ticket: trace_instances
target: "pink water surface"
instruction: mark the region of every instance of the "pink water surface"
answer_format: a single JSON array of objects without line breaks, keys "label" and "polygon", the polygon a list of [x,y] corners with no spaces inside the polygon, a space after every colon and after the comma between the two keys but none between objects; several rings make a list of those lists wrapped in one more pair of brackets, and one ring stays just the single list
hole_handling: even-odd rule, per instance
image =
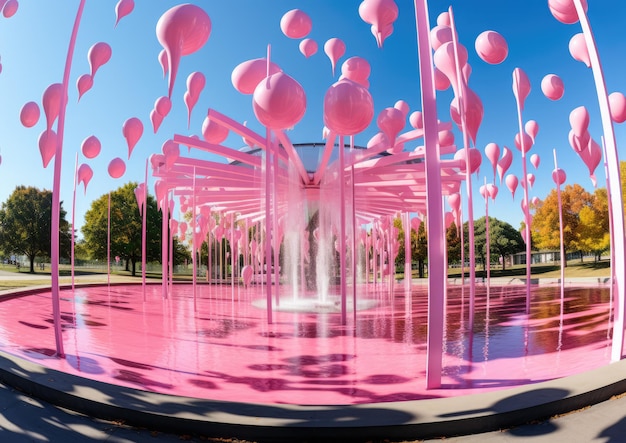
[{"label": "pink water surface", "polygon": [[426,390],[425,382],[427,319],[427,288],[415,285],[409,298],[401,288],[390,294],[363,289],[359,296],[376,302],[374,307],[358,311],[355,324],[351,313],[348,324],[342,327],[338,313],[312,313],[274,312],[274,324],[268,325],[265,311],[254,306],[252,301],[262,298],[262,288],[198,285],[195,294],[190,284],[176,284],[164,300],[160,285],[132,285],[83,287],[62,290],[61,299],[65,359],[56,358],[49,290],[0,302],[0,346],[2,350],[59,370],[109,383],[169,394],[229,401],[304,404],[349,404],[449,397],[544,381],[600,367],[609,363],[611,321],[608,289],[599,286],[566,288],[562,304],[558,287],[534,287],[531,314],[525,316],[525,286],[478,287],[473,334],[469,330],[468,290],[450,286],[447,297],[442,389]]}]

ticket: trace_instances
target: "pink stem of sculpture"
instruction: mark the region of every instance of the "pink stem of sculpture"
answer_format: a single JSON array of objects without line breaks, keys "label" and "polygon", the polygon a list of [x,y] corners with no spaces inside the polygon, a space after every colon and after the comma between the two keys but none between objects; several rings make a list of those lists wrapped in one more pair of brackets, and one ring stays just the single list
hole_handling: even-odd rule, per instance
[{"label": "pink stem of sculpture", "polygon": [[[352,277],[352,292],[353,314],[353,320],[354,326],[356,329],[357,311],[357,232],[356,212],[355,193],[355,182],[354,165],[352,164],[350,168],[351,203],[352,245],[351,257]],[[350,152],[354,154],[354,136],[350,136]]]},{"label": "pink stem of sculpture", "polygon": [[62,334],[60,310],[59,279],[59,255],[60,207],[60,183],[62,164],[62,152],[68,89],[72,60],[79,27],[85,3],[85,0],[81,0],[79,4],[70,39],[63,77],[63,91],[61,97],[60,108],[57,127],[57,143],[55,157],[53,179],[52,205],[51,228],[51,280],[52,304],[54,323],[54,328],[56,351],[56,355],[61,358],[65,357]]},{"label": "pink stem of sculpture", "polygon": [[[527,165],[525,139],[526,139],[523,125],[521,104],[519,95],[515,94],[516,102],[521,152],[523,173],[522,179],[524,183],[523,207],[525,224],[526,248],[526,314],[530,314],[531,284],[531,261],[532,257],[531,246],[531,240],[529,197],[529,186],[527,170]],[[520,81],[519,77],[518,70],[514,70],[515,86],[517,90]]]},{"label": "pink stem of sculpture", "polygon": [[462,131],[465,154],[465,179],[467,198],[468,222],[469,250],[469,276],[470,292],[469,323],[468,327],[470,331],[473,330],[475,307],[475,249],[473,203],[473,196],[471,176],[469,145],[469,139],[466,124],[466,118],[464,104],[465,80],[461,72],[458,49],[458,42],[452,7],[450,6],[448,10],[451,24],[453,48],[454,49],[457,83],[459,112],[461,120],[461,127]]},{"label": "pink stem of sculpture", "polygon": [[272,222],[274,236],[272,236],[273,244],[273,264],[275,288],[275,300],[276,306],[280,306],[280,293],[279,289],[280,279],[279,254],[280,250],[280,230],[278,222],[278,157],[277,153],[278,149],[278,142],[273,143],[267,148],[273,151],[272,159],[273,164],[272,169]]},{"label": "pink stem of sculpture", "polygon": [[419,65],[424,131],[424,136],[428,217],[427,221],[428,241],[428,266],[429,270],[428,285],[428,325],[426,379],[426,385],[428,389],[434,389],[441,386],[441,378],[443,347],[444,313],[443,293],[445,289],[444,258],[444,235],[441,186],[436,104],[432,54],[430,43],[430,28],[428,18],[428,7],[427,0],[414,0],[416,20]]},{"label": "pink stem of sculpture", "polygon": [[490,196],[487,190],[487,180],[484,176],[485,196],[485,237],[486,237],[485,241],[486,255],[485,270],[487,278],[487,286],[490,287],[490,248],[489,225],[489,213],[488,209],[489,205],[489,200]]},{"label": "pink stem of sculpture", "polygon": [[611,355],[612,362],[621,360],[624,337],[624,317],[626,281],[626,261],[623,202],[621,187],[619,161],[614,130],[611,118],[607,91],[602,68],[590,24],[580,0],[573,0],[577,11],[588,50],[597,93],[606,147],[608,178],[611,191],[610,205],[613,215],[612,226],[615,237],[613,246],[615,259],[614,267],[616,302],[616,306]]},{"label": "pink stem of sculpture", "polygon": [[145,302],[146,298],[145,288],[146,284],[146,268],[147,260],[146,256],[147,248],[147,213],[148,209],[147,204],[148,180],[148,172],[149,160],[146,158],[144,181],[143,195],[142,228],[142,284],[144,299]]},{"label": "pink stem of sculpture", "polygon": [[76,153],[75,160],[75,164],[73,184],[72,216],[71,227],[72,225],[71,238],[71,280],[72,290],[76,289],[75,288],[75,234],[74,236],[75,228],[75,219],[76,197],[77,178],[78,168],[78,153]]},{"label": "pink stem of sculpture", "polygon": [[111,272],[110,267],[111,259],[110,255],[111,251],[110,252],[111,246],[111,194],[109,191],[108,196],[107,219],[107,284],[110,285],[110,276]]},{"label": "pink stem of sculpture", "polygon": [[170,207],[170,203],[173,198],[173,191],[171,191],[170,198],[168,198],[168,214],[171,216],[168,216],[168,245],[169,249],[168,254],[168,262],[169,260],[168,268],[169,282],[170,293],[172,292],[173,284],[173,266],[174,236],[174,232],[172,228],[173,218],[172,216],[173,212],[173,208]]},{"label": "pink stem of sculpture", "polygon": [[[194,166],[193,180],[192,191],[192,215],[191,219],[192,229],[192,262],[193,272],[192,283],[194,299],[194,307],[196,304],[196,295],[197,273],[197,255],[196,232],[196,170]],[[211,252],[208,248],[206,252]]]},{"label": "pink stem of sculpture", "polygon": [[[563,303],[564,297],[565,273],[565,264],[566,262],[564,240],[562,207],[561,188],[560,178],[557,178],[557,194],[559,217],[559,227],[560,249],[560,288],[561,300]],[[555,169],[558,175],[558,167],[556,149],[553,149],[553,153]]]},{"label": "pink stem of sculpture", "polygon": [[232,294],[234,299],[235,275],[236,252],[235,241],[235,216],[234,211],[231,215],[231,239],[230,243],[231,243],[230,247],[231,275],[231,286],[233,290]]},{"label": "pink stem of sculpture", "polygon": [[169,258],[168,249],[168,227],[169,209],[168,194],[164,193],[161,203],[162,219],[162,232],[161,243],[162,249],[161,253],[162,261],[162,267],[161,271],[162,275],[162,296],[164,300],[168,298],[167,288],[168,284],[168,256]]},{"label": "pink stem of sculpture", "polygon": [[411,286],[412,275],[411,268],[411,235],[410,216],[409,212],[404,212],[403,222],[405,235],[404,239],[405,257],[404,277],[405,281],[405,289],[408,295],[412,287]]},{"label": "pink stem of sculpture", "polygon": [[[608,201],[611,202],[611,190],[609,180],[606,146],[603,135],[601,138],[604,161],[604,170],[606,179],[607,197]],[[615,234],[613,231],[613,216],[612,207],[609,203],[608,207],[609,223],[610,243],[611,245],[615,244]],[[610,274],[611,282],[615,281],[615,264],[614,248],[610,247]],[[614,292],[614,284],[610,284],[609,290],[610,294],[610,303],[614,313],[616,310]],[[611,332],[607,331],[607,335]],[[609,334],[606,338],[610,338]]]},{"label": "pink stem of sculpture", "polygon": [[345,186],[345,158],[344,136],[340,134],[339,139],[339,192],[340,220],[339,234],[340,248],[340,265],[341,287],[341,324],[344,325],[347,323],[347,298],[346,257],[346,229]]},{"label": "pink stem of sculpture", "polygon": [[264,164],[265,168],[265,271],[266,289],[267,311],[267,316],[268,324],[272,324],[272,295],[271,286],[270,265],[272,257],[271,252],[272,248],[271,241],[271,225],[270,221],[271,213],[271,197],[270,193],[271,187],[271,148],[270,150],[271,140],[270,129],[266,128],[266,141],[265,160]]}]

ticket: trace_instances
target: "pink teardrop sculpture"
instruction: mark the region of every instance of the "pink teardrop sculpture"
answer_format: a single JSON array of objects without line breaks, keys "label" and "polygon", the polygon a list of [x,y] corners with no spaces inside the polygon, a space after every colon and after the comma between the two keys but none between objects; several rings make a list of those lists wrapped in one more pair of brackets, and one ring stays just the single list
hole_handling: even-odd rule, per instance
[{"label": "pink teardrop sculpture", "polygon": [[15,15],[19,7],[19,4],[17,0],[8,0],[2,9],[3,16],[6,18],[10,18]]},{"label": "pink teardrop sculpture", "polygon": [[[467,150],[469,153],[470,174],[477,172],[482,162],[482,156],[479,150],[475,148],[469,148]],[[460,172],[465,173],[466,170],[466,149],[460,149],[454,153],[454,160],[462,160],[461,165],[459,168]]]},{"label": "pink teardrop sculpture", "polygon": [[168,115],[171,109],[172,105],[171,100],[166,96],[161,96],[155,100],[154,108],[159,115],[164,118]]},{"label": "pink teardrop sculpture", "polygon": [[149,116],[152,124],[154,134],[155,133],[156,134],[163,120],[163,116],[159,114],[156,110],[157,109],[152,109]]},{"label": "pink teardrop sculpture", "polygon": [[126,168],[125,162],[121,158],[117,157],[112,160],[111,161],[108,166],[108,172],[111,177],[115,179],[122,177],[124,175]]},{"label": "pink teardrop sculpture", "polygon": [[385,134],[392,145],[395,145],[395,140],[397,136],[404,127],[405,125],[405,116],[401,111],[395,108],[388,107],[382,110],[377,117],[377,124],[381,131]]},{"label": "pink teardrop sculpture", "polygon": [[336,63],[345,53],[346,48],[345,44],[341,39],[337,38],[330,38],[324,45],[324,51],[326,55],[327,55],[331,62],[332,72],[334,77]]},{"label": "pink teardrop sculpture", "polygon": [[570,40],[569,45],[569,51],[571,55],[574,59],[583,63],[589,68],[591,65],[587,45],[583,33],[578,33],[573,36]]},{"label": "pink teardrop sculpture", "polygon": [[83,163],[79,167],[77,171],[77,180],[78,184],[83,183],[84,187],[84,193],[86,193],[86,189],[89,183],[93,176],[93,171],[88,164]]},{"label": "pink teardrop sculpture", "polygon": [[157,39],[166,51],[170,73],[168,88],[168,96],[171,97],[181,57],[187,55],[194,53],[204,46],[210,35],[211,31],[211,20],[205,11],[201,8],[192,4],[184,4],[175,6],[164,13],[157,22],[156,31]]},{"label": "pink teardrop sculpture", "polygon": [[98,156],[101,150],[101,144],[98,138],[93,135],[84,139],[81,145],[81,151],[86,158],[92,159]]},{"label": "pink teardrop sculpture", "polygon": [[445,43],[452,42],[452,31],[449,26],[445,26],[437,25],[430,31],[430,37],[431,45],[434,52]]},{"label": "pink teardrop sculpture", "polygon": [[309,16],[303,11],[299,9],[294,9],[285,13],[280,20],[280,28],[284,35],[293,39],[300,39],[306,37],[310,32],[312,28],[312,22]]},{"label": "pink teardrop sculpture", "polygon": [[115,8],[116,15],[115,28],[121,19],[130,14],[133,10],[135,5],[133,0],[119,0]]},{"label": "pink teardrop sculpture", "polygon": [[589,114],[585,106],[579,106],[570,112],[569,121],[573,131],[576,136],[580,137],[588,131],[589,122],[590,122]]},{"label": "pink teardrop sculpture", "polygon": [[421,111],[414,111],[409,117],[409,122],[412,127],[416,129],[423,129],[423,115]]},{"label": "pink teardrop sculpture", "polygon": [[498,162],[497,171],[498,169],[498,174],[500,178],[501,183],[512,162],[513,157],[511,151],[507,146],[503,146],[502,152],[502,156]]},{"label": "pink teardrop sculpture", "polygon": [[530,161],[534,168],[537,170],[540,164],[540,156],[537,154],[532,154],[530,158]]},{"label": "pink teardrop sculpture", "polygon": [[371,71],[371,67],[368,61],[362,57],[354,56],[343,62],[341,69],[341,78],[347,78],[365,87],[369,87],[369,78]]},{"label": "pink teardrop sculpture", "polygon": [[198,71],[190,73],[187,79],[187,89],[193,97],[199,97],[206,84],[206,79],[203,73]]},{"label": "pink teardrop sculpture", "polygon": [[308,58],[314,55],[318,50],[318,45],[316,41],[312,39],[308,38],[302,40],[299,44],[299,49],[302,54],[307,58]]},{"label": "pink teardrop sculpture", "polygon": [[161,64],[163,74],[163,78],[166,78],[165,77],[169,71],[169,65],[167,52],[164,49],[159,52],[158,58],[160,66]]},{"label": "pink teardrop sculpture", "polygon": [[525,132],[530,136],[533,142],[534,143],[539,130],[539,126],[537,122],[534,120],[530,120],[528,121],[527,121],[524,127]]},{"label": "pink teardrop sculpture", "polygon": [[131,117],[125,121],[122,127],[122,133],[127,142],[128,150],[128,157],[129,159],[135,146],[141,137],[144,129],[143,124],[139,118],[135,117]]},{"label": "pink teardrop sculpture", "polygon": [[111,47],[107,43],[103,42],[100,42],[95,44],[89,49],[88,53],[88,57],[90,68],[90,73],[93,79],[95,76],[100,67],[105,64],[110,60],[112,53]]},{"label": "pink teardrop sculpture", "polygon": [[[523,134],[523,153],[525,154],[529,152],[533,145],[533,142],[531,137],[525,131]],[[520,151],[522,151],[522,140],[520,140],[520,135],[518,132],[515,136],[515,147]]]},{"label": "pink teardrop sculpture", "polygon": [[525,72],[520,68],[515,68],[513,72],[513,92],[516,98],[520,105],[520,107],[523,111],[524,107],[525,101],[528,96],[530,92],[531,88],[530,82]]},{"label": "pink teardrop sculpture", "polygon": [[46,168],[51,160],[54,156],[56,152],[57,138],[56,132],[51,129],[50,130],[46,130],[41,133],[38,142],[39,147],[41,156],[42,157],[43,167]]},{"label": "pink teardrop sculpture", "polygon": [[[550,11],[555,18],[559,21],[565,24],[573,24],[579,21],[578,15],[573,0],[548,0],[548,6]],[[581,4],[585,12],[587,11],[587,0],[581,0]]]},{"label": "pink teardrop sculpture", "polygon": [[93,84],[93,77],[89,74],[82,74],[77,81],[78,99],[79,102],[84,94],[92,88]]},{"label": "pink teardrop sculpture", "polygon": [[363,0],[359,7],[359,15],[363,21],[371,25],[373,30],[374,29],[378,31],[373,35],[375,35],[378,47],[381,48],[386,37],[390,35],[389,29],[392,29],[392,25],[398,16],[398,8],[393,0]]},{"label": "pink teardrop sculpture", "polygon": [[[257,86],[263,79],[267,77],[267,59],[263,58],[259,58],[243,62],[234,68],[231,75],[231,81],[236,90],[243,94],[253,94]],[[281,72],[280,67],[274,63],[270,61],[269,70],[270,75]]]},{"label": "pink teardrop sculpture", "polygon": [[512,194],[513,199],[519,182],[518,178],[514,175],[510,174],[506,176],[505,180],[505,184]]},{"label": "pink teardrop sculpture", "polygon": [[609,101],[610,113],[612,120],[617,123],[623,123],[626,119],[626,97],[620,92],[613,92],[608,97]]},{"label": "pink teardrop sculpture", "polygon": [[552,179],[556,185],[562,185],[566,180],[566,174],[564,170],[560,168],[558,168],[552,171]]},{"label": "pink teardrop sculpture", "polygon": [[497,165],[500,154],[500,150],[499,146],[495,143],[492,142],[487,144],[484,150],[485,154],[492,165],[493,169],[494,177],[495,177]]},{"label": "pink teardrop sculpture", "polygon": [[58,83],[54,83],[47,87],[42,96],[42,103],[46,120],[47,129],[50,130],[60,111],[60,105],[63,88],[62,84]]},{"label": "pink teardrop sculpture", "polygon": [[482,60],[490,64],[500,64],[505,60],[508,54],[508,46],[506,41],[502,35],[497,32],[490,30],[481,33],[475,40],[475,48],[477,53]]},{"label": "pink teardrop sculpture", "polygon": [[461,198],[459,193],[450,194],[447,198],[448,205],[450,206],[452,210],[458,213],[461,207]]},{"label": "pink teardrop sculpture", "polygon": [[218,144],[222,143],[228,136],[229,130],[221,125],[218,124],[206,117],[203,122],[202,127],[202,133],[204,140],[209,143]]},{"label": "pink teardrop sculpture", "polygon": [[23,126],[28,128],[32,127],[38,123],[40,116],[40,108],[36,102],[31,101],[26,103],[22,108],[20,115],[20,120]]}]

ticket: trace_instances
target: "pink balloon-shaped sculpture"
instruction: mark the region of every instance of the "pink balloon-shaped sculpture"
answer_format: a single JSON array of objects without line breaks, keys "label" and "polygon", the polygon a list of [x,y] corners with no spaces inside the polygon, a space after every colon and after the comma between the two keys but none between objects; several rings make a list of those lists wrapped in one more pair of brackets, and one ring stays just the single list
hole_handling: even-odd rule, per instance
[{"label": "pink balloon-shaped sculpture", "polygon": [[[447,42],[440,46],[434,53],[433,60],[436,68],[446,76],[450,83],[455,93],[455,96],[458,96],[458,86],[456,65],[454,53],[454,47],[452,42]],[[461,44],[457,45],[458,51],[459,64],[461,68],[467,64],[468,56],[467,49]]]},{"label": "pink balloon-shaped sculpture", "polygon": [[613,92],[608,96],[609,102],[610,112],[611,118],[614,122],[619,123],[623,123],[626,119],[626,97],[620,92]]},{"label": "pink balloon-shaped sculpture", "polygon": [[359,15],[363,21],[371,25],[372,32],[376,38],[378,47],[381,48],[386,37],[390,36],[393,25],[398,16],[398,8],[393,0],[364,0],[359,6]]},{"label": "pink balloon-shaped sculpture", "polygon": [[253,267],[250,265],[245,265],[241,270],[241,276],[245,287],[248,287],[252,280],[253,275],[254,271]]},{"label": "pink balloon-shaped sculpture", "polygon": [[591,65],[588,50],[585,39],[583,33],[578,33],[573,36],[570,40],[569,45],[569,51],[571,55],[574,59],[583,63],[589,68]]},{"label": "pink balloon-shaped sculpture", "polygon": [[93,172],[91,168],[88,164],[83,163],[79,167],[77,171],[77,180],[78,184],[83,183],[84,187],[84,193],[86,193],[86,189],[89,183],[93,176]]},{"label": "pink balloon-shaped sculpture", "polygon": [[[257,86],[263,79],[267,77],[267,59],[263,58],[259,58],[246,61],[241,63],[235,67],[231,74],[231,81],[236,90],[243,94],[253,94]],[[269,75],[275,74],[281,71],[280,67],[271,61],[269,67]]]},{"label": "pink balloon-shaped sculpture", "polygon": [[451,19],[449,14],[447,11],[439,14],[436,21],[437,25],[450,27],[451,25]]},{"label": "pink balloon-shaped sculpture", "polygon": [[29,128],[37,124],[39,120],[40,116],[40,110],[39,105],[35,102],[31,101],[26,103],[22,108],[20,114],[20,120],[23,126]]},{"label": "pink balloon-shaped sculpture", "polygon": [[153,128],[153,132],[156,134],[162,122],[164,117],[158,113],[157,109],[152,109],[149,116]]},{"label": "pink balloon-shaped sculpture", "polygon": [[432,49],[435,51],[445,43],[452,42],[452,29],[448,26],[436,25],[430,32],[430,37]]},{"label": "pink balloon-shaped sculpture", "polygon": [[500,64],[505,60],[508,54],[508,46],[506,41],[502,35],[497,32],[490,30],[481,33],[475,40],[475,48],[477,53],[482,60],[490,64]]},{"label": "pink balloon-shaped sculpture", "polygon": [[566,180],[566,174],[564,170],[560,168],[558,168],[552,171],[552,178],[555,184],[559,186],[563,184]]},{"label": "pink balloon-shaped sculpture", "polygon": [[500,156],[500,150],[499,146],[495,143],[492,142],[487,144],[484,150],[485,154],[492,165],[493,169],[494,179],[495,180],[497,164],[498,164],[498,160]]},{"label": "pink balloon-shaped sculpture", "polygon": [[300,39],[306,37],[310,32],[312,28],[312,22],[309,16],[303,11],[296,8],[285,13],[280,20],[280,28],[284,35],[293,39]]},{"label": "pink balloon-shaped sculpture", "polygon": [[386,136],[392,146],[394,146],[396,137],[405,126],[405,115],[398,109],[389,107],[382,110],[377,117],[377,124],[379,128]]},{"label": "pink balloon-shaped sculpture", "polygon": [[96,157],[100,153],[101,149],[101,144],[98,138],[92,135],[83,140],[81,147],[81,151],[86,158],[92,159]]},{"label": "pink balloon-shaped sculpture", "polygon": [[513,92],[520,105],[520,109],[523,110],[524,108],[525,101],[528,96],[530,92],[531,88],[530,82],[525,72],[520,68],[515,68],[513,72]]},{"label": "pink balloon-shaped sculpture", "polygon": [[46,127],[49,131],[59,114],[60,109],[60,105],[63,88],[62,84],[58,83],[54,83],[47,87],[42,96],[42,104],[44,109],[44,113],[46,117]]},{"label": "pink balloon-shaped sculpture", "polygon": [[166,96],[161,96],[155,100],[154,108],[159,115],[164,118],[168,115],[171,109],[172,105],[170,98]]},{"label": "pink balloon-shaped sculpture", "polygon": [[490,196],[493,201],[495,201],[496,198],[499,191],[498,187],[492,183],[488,183],[486,186],[488,195]]},{"label": "pink balloon-shaped sculpture", "polygon": [[370,63],[362,57],[354,56],[343,62],[341,69],[340,81],[343,78],[347,78],[367,88],[369,87],[369,78],[371,71]]},{"label": "pink balloon-shaped sculpture", "polygon": [[83,95],[93,87],[93,77],[89,74],[82,74],[77,80],[76,84],[78,92],[78,100],[79,102]]},{"label": "pink balloon-shaped sculpture", "polygon": [[373,101],[372,97],[367,89],[361,85],[348,79],[342,79],[332,85],[326,92],[324,99],[324,124],[332,131],[337,134],[344,135],[354,135],[363,131],[370,123],[374,114]]},{"label": "pink balloon-shaped sculpture", "polygon": [[537,154],[532,154],[530,158],[530,161],[534,168],[537,170],[540,164],[540,156]]},{"label": "pink balloon-shaped sculpture", "polygon": [[2,9],[3,16],[6,18],[11,18],[17,11],[19,7],[19,4],[17,0],[8,0]]},{"label": "pink balloon-shaped sculpture", "polygon": [[42,132],[38,140],[38,143],[43,164],[43,167],[46,168],[51,160],[54,156],[56,152],[57,136],[56,132],[51,129]]},{"label": "pink balloon-shaped sculpture", "polygon": [[421,111],[414,111],[409,117],[409,122],[411,126],[412,127],[416,129],[423,129],[423,115]]},{"label": "pink balloon-shaped sculpture", "polygon": [[316,41],[310,38],[307,38],[302,40],[299,44],[299,49],[302,54],[307,58],[308,58],[317,53],[318,49],[318,45]]},{"label": "pink balloon-shaped sculpture", "polygon": [[444,91],[448,89],[451,85],[450,81],[438,68],[434,67],[433,70],[435,85],[436,90],[440,91]]},{"label": "pink balloon-shaped sculpture", "polygon": [[126,168],[125,162],[121,158],[117,157],[117,158],[112,159],[108,166],[108,172],[111,177],[116,179],[121,177],[124,175]]},{"label": "pink balloon-shaped sculpture", "polygon": [[574,133],[578,137],[580,137],[588,131],[589,121],[590,121],[589,114],[585,106],[579,106],[570,112],[569,119],[570,124]]},{"label": "pink balloon-shaped sculpture", "polygon": [[503,179],[511,164],[513,159],[511,150],[507,147],[503,145],[502,156],[498,162],[497,169],[500,180],[501,183]]},{"label": "pink balloon-shaped sculpture", "polygon": [[122,127],[122,133],[127,142],[128,150],[128,157],[129,159],[135,146],[141,137],[143,133],[144,128],[141,120],[135,117],[131,117],[125,121]]},{"label": "pink balloon-shaped sculpture", "polygon": [[253,94],[253,110],[258,120],[266,127],[280,130],[294,127],[304,115],[306,108],[306,95],[302,86],[294,79],[283,72],[279,72],[271,75],[257,85]]},{"label": "pink balloon-shaped sculpture", "polygon": [[561,78],[554,74],[547,74],[542,80],[541,85],[541,89],[544,95],[551,100],[558,100],[563,97],[564,91],[564,84]]},{"label": "pink balloon-shaped sculpture", "polygon": [[448,196],[447,199],[448,204],[452,210],[456,213],[458,213],[461,207],[461,197],[459,193],[455,193]]},{"label": "pink balloon-shaped sculpture", "polygon": [[410,110],[410,107],[408,103],[403,100],[399,100],[394,104],[394,108],[398,110],[402,113],[404,120],[407,117]]},{"label": "pink balloon-shaped sculpture", "polygon": [[454,134],[452,131],[448,130],[442,130],[438,132],[438,141],[440,148],[448,147],[453,145],[454,143]]},{"label": "pink balloon-shaped sculpture", "polygon": [[524,126],[525,133],[526,132],[531,138],[533,143],[535,143],[535,140],[539,130],[539,126],[537,122],[534,120],[528,120]]},{"label": "pink balloon-shaped sculpture", "polygon": [[224,141],[228,137],[229,130],[223,126],[213,121],[206,117],[203,122],[202,127],[202,133],[204,140],[209,143],[218,144]]},{"label": "pink balloon-shaped sculpture", "polygon": [[[528,153],[532,147],[533,145],[533,141],[529,134],[525,133],[524,131],[523,136],[524,154]],[[514,143],[515,141],[515,147],[520,151],[522,151],[522,142],[520,139],[520,135],[518,132],[515,136]]]},{"label": "pink balloon-shaped sculpture", "polygon": [[121,19],[130,14],[133,10],[135,5],[133,0],[119,0],[115,8],[116,15],[115,28]]},{"label": "pink balloon-shaped sculpture", "polygon": [[326,55],[327,55],[331,62],[332,71],[333,77],[335,73],[335,67],[338,60],[345,54],[346,48],[345,43],[341,39],[337,38],[330,38],[324,45],[324,51]]},{"label": "pink balloon-shaped sculpture", "polygon": [[513,199],[519,182],[518,178],[514,175],[512,174],[508,174],[505,179],[505,184],[512,194]]},{"label": "pink balloon-shaped sculpture", "polygon": [[535,175],[532,173],[528,173],[527,176],[527,181],[529,184],[531,189],[534,185],[535,181]]},{"label": "pink balloon-shaped sculpture", "polygon": [[166,169],[170,169],[177,160],[180,156],[180,150],[179,145],[172,140],[167,140],[162,146],[162,152],[165,158],[165,163]]},{"label": "pink balloon-shaped sculpture", "polygon": [[171,97],[181,57],[196,52],[205,44],[209,37],[211,32],[211,21],[209,17],[203,9],[193,4],[183,4],[174,7],[165,12],[158,21],[156,27],[156,31],[157,39],[166,51],[170,73],[168,88],[168,96]]},{"label": "pink balloon-shaped sculpture", "polygon": [[161,64],[163,74],[163,78],[166,78],[165,77],[169,71],[169,65],[167,51],[164,49],[159,52],[158,58],[160,66]]},{"label": "pink balloon-shaped sculpture", "polygon": [[469,149],[461,149],[455,152],[454,157],[455,160],[461,160],[461,163],[459,167],[460,172],[465,173],[466,169],[466,152],[467,150],[469,153],[470,174],[477,172],[482,162],[482,156],[479,150],[475,148],[471,148]]},{"label": "pink balloon-shaped sculpture", "polygon": [[[548,4],[550,11],[555,18],[559,21],[566,24],[573,24],[579,21],[578,16],[573,0],[548,0]],[[585,12],[587,11],[587,0],[580,0]]]},{"label": "pink balloon-shaped sculpture", "polygon": [[[473,90],[466,86],[463,102],[465,105],[465,127],[472,141],[476,143],[477,133],[482,122],[484,111],[483,105],[481,99]],[[456,95],[450,106],[450,112],[453,120],[460,128],[462,122],[458,104],[460,99]]]},{"label": "pink balloon-shaped sculpture", "polygon": [[94,78],[99,68],[110,60],[112,53],[111,47],[107,43],[103,42],[100,42],[95,44],[89,49],[88,53],[88,57],[90,68],[90,75]]},{"label": "pink balloon-shaped sculpture", "polygon": [[572,148],[573,148],[576,153],[580,153],[584,150],[588,148],[589,142],[591,137],[588,131],[585,131],[580,137],[576,135],[573,129],[568,132],[568,139]]},{"label": "pink balloon-shaped sculpture", "polygon": [[188,118],[188,129],[190,125],[190,119],[192,111],[199,98],[200,95],[206,84],[206,80],[205,75],[197,71],[190,74],[187,79],[187,90],[184,96],[184,101],[187,108]]}]

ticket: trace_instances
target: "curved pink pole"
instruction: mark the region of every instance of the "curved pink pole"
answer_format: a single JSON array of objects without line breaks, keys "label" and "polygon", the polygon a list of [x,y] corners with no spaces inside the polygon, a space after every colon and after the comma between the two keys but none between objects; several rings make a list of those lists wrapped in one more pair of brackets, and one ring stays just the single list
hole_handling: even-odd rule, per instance
[{"label": "curved pink pole", "polygon": [[54,328],[56,351],[58,357],[65,357],[62,336],[60,309],[59,282],[59,241],[60,219],[60,181],[62,161],[62,152],[68,89],[70,72],[76,40],[85,3],[85,0],[80,0],[70,39],[63,78],[63,92],[61,96],[60,109],[57,126],[57,141],[53,179],[51,231],[51,282],[52,302],[54,322]]},{"label": "curved pink pole", "polygon": [[610,205],[613,215],[612,224],[615,240],[613,246],[615,261],[612,265],[615,278],[614,283],[617,306],[615,314],[611,356],[612,361],[621,361],[624,338],[624,329],[626,277],[626,247],[624,217],[619,162],[614,130],[611,118],[608,96],[603,72],[594,38],[587,15],[580,0],[573,0],[581,25],[587,46],[597,93],[606,148],[608,179],[611,191],[610,196]]},{"label": "curved pink pole", "polygon": [[440,170],[440,162],[438,141],[438,130],[432,54],[430,43],[430,31],[427,0],[414,0],[416,20],[419,67],[424,128],[424,137],[426,172],[427,204],[429,217],[427,218],[428,244],[428,266],[429,270],[428,285],[428,323],[426,385],[428,389],[434,389],[441,386],[441,378],[443,347],[444,315],[444,300],[445,282],[446,276],[444,272],[444,230]]}]

